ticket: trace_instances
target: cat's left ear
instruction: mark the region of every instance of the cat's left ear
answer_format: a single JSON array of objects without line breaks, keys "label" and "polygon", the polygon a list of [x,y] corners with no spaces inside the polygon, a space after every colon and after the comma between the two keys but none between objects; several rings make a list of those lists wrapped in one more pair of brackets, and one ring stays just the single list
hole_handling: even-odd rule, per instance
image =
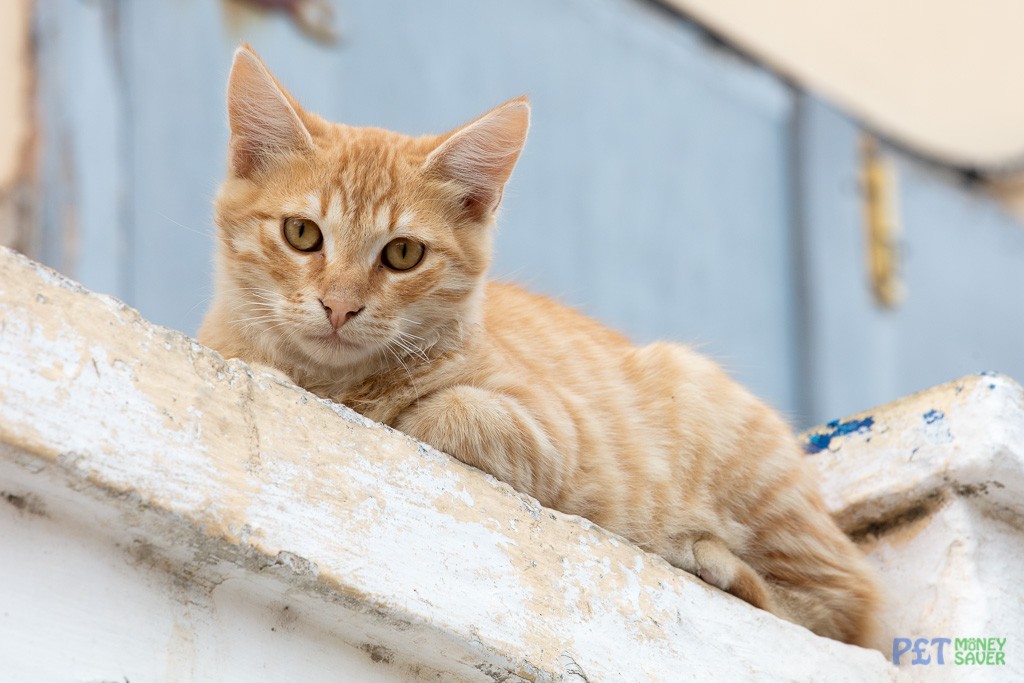
[{"label": "cat's left ear", "polygon": [[297,103],[286,93],[252,49],[246,44],[236,49],[228,83],[228,111],[231,136],[229,145],[231,168],[237,175],[245,177],[272,164],[280,156],[295,152],[302,153],[313,148],[313,140],[297,112]]},{"label": "cat's left ear", "polygon": [[530,106],[526,97],[520,97],[498,107],[454,132],[428,156],[424,164],[425,172],[453,182],[464,190],[460,205],[474,221],[486,220],[499,206],[504,187],[512,172],[524,145],[529,126]]}]

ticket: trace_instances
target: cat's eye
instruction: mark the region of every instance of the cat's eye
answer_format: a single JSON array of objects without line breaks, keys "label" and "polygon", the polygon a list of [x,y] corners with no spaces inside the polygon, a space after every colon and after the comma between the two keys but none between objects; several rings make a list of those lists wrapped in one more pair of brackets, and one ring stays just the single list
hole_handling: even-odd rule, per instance
[{"label": "cat's eye", "polygon": [[308,219],[292,217],[285,219],[283,227],[284,237],[291,246],[300,251],[307,252],[312,252],[321,248],[323,241],[323,236],[318,224]]},{"label": "cat's eye", "polygon": [[381,256],[382,263],[393,270],[400,271],[409,270],[419,264],[423,257],[425,250],[424,244],[404,238],[397,238],[386,245]]}]

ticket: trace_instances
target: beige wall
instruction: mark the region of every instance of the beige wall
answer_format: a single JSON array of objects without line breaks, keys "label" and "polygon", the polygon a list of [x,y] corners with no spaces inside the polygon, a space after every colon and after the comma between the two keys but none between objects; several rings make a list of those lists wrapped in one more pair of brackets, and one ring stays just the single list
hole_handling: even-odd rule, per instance
[{"label": "beige wall", "polygon": [[28,131],[29,78],[27,41],[28,31],[29,0],[6,0],[0,3],[0,187],[10,183],[18,171],[23,143]]},{"label": "beige wall", "polygon": [[11,246],[24,251],[30,251],[31,215],[31,201],[29,197],[30,151],[32,124],[31,116],[32,76],[29,45],[31,0],[0,0],[0,245]]},{"label": "beige wall", "polygon": [[1024,42],[1019,35],[1024,24],[1024,3],[1007,0],[896,2],[889,0],[775,0],[771,2],[752,2],[748,0],[665,0],[697,20],[882,132],[923,154],[951,164],[995,170],[1024,161],[1024,90],[1018,82],[1024,70]]}]

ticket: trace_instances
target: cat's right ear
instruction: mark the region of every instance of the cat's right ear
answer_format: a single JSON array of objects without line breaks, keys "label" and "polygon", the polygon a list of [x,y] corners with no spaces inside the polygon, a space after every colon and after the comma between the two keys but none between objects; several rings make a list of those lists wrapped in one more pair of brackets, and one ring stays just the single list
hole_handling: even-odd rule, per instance
[{"label": "cat's right ear", "polygon": [[273,163],[275,159],[285,154],[310,150],[313,146],[312,138],[296,111],[297,106],[247,44],[236,49],[229,78],[227,98],[230,131],[229,158],[232,171],[238,176],[245,177]]},{"label": "cat's right ear", "polygon": [[461,206],[473,220],[485,220],[493,214],[500,202],[505,184],[509,179],[524,145],[529,126],[530,106],[526,97],[519,97],[506,103],[450,134],[444,142],[430,153],[424,164],[426,172],[458,185],[462,191]]}]

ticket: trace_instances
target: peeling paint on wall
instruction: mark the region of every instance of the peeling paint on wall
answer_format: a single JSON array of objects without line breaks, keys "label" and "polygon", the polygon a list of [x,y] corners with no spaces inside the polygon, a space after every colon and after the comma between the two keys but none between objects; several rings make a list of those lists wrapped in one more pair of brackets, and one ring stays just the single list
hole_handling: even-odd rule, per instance
[{"label": "peeling paint on wall", "polygon": [[834,438],[851,434],[870,432],[874,422],[873,417],[869,416],[859,419],[854,419],[843,421],[835,420],[826,424],[824,430],[813,430],[806,435],[805,453],[814,454],[829,448]]}]

